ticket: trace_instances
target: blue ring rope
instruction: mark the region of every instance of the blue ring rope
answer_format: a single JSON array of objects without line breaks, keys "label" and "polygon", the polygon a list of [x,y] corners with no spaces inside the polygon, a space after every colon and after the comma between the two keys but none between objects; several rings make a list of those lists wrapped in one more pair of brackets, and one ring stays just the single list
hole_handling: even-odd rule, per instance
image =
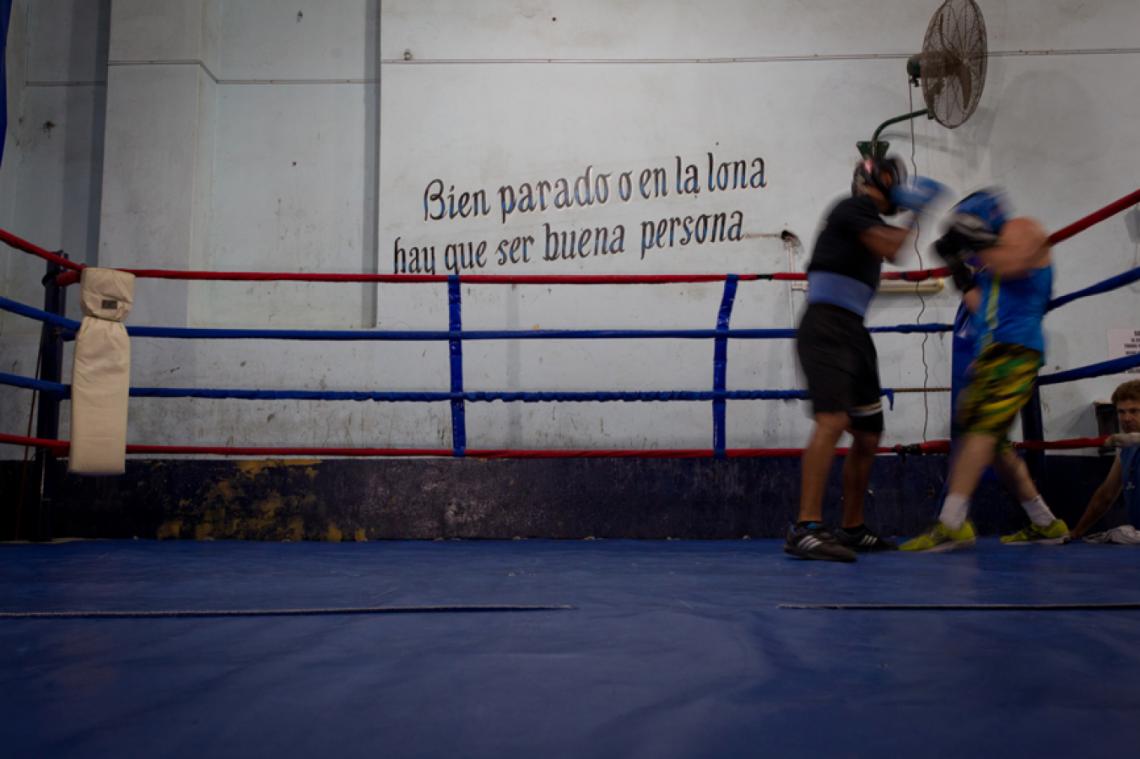
[{"label": "blue ring rope", "polygon": [[[142,337],[266,337],[278,335],[283,339],[310,339],[307,335],[320,335],[320,331],[284,330],[201,330],[190,328],[128,327],[130,334]],[[1140,266],[1077,291],[1055,298],[1048,303],[1047,310],[1051,311],[1076,300],[1121,288],[1140,280]],[[80,322],[50,313],[0,296],[0,309],[70,330],[78,330]],[[435,340],[452,338],[444,333],[423,332],[421,337],[395,337],[391,335],[408,335],[412,333],[389,332],[331,331],[322,334],[331,335],[320,339],[426,339]],[[925,332],[944,331],[945,325],[899,325],[895,327],[871,327],[870,332]],[[751,335],[747,337],[792,337],[794,334]],[[492,339],[487,337],[477,337],[465,335],[463,339]],[[772,332],[785,333],[789,330],[773,330]],[[690,335],[694,337],[702,336],[717,337],[713,335]],[[746,337],[730,333],[729,337]],[[193,334],[184,334],[188,330],[193,330]],[[286,335],[300,335],[293,338]],[[231,334],[237,332],[248,334]]]},{"label": "blue ring rope", "polygon": [[[636,339],[714,339],[722,336],[731,339],[793,339],[797,330],[789,328],[769,329],[678,329],[644,330],[630,329],[608,330],[480,330],[464,331],[460,329],[411,331],[377,330],[301,330],[279,329],[180,328],[145,326],[127,326],[128,334],[133,337],[187,339],[263,339],[353,341],[432,341],[473,340]],[[5,310],[70,330],[78,330],[80,322],[62,317],[0,297],[0,310]],[[952,325],[936,323],[870,327],[871,333],[935,333],[952,331]]]},{"label": "blue ring rope", "polygon": [[1061,296],[1049,302],[1047,306],[1047,312],[1052,310],[1075,300],[1093,295],[1100,294],[1126,286],[1140,279],[1140,266],[1097,283],[1078,291]]},{"label": "blue ring rope", "polygon": [[1038,385],[1049,385],[1063,383],[1082,379],[1120,373],[1132,368],[1140,367],[1140,354],[1113,359],[1048,375],[1038,377]]},{"label": "blue ring rope", "polygon": [[[673,329],[651,330],[624,329],[614,330],[453,330],[393,331],[371,330],[263,330],[206,328],[128,327],[128,334],[133,337],[145,337],[187,339],[263,339],[353,341],[553,340],[608,339],[708,339],[720,337],[735,339],[794,339],[795,329],[731,329],[721,332],[714,329]],[[874,333],[935,333],[952,331],[952,325],[944,324],[904,325],[873,327],[868,330]]]},{"label": "blue ring rope", "polygon": [[79,330],[80,322],[61,316],[0,296],[0,309],[9,312],[55,326],[70,330]]},{"label": "blue ring rope", "polygon": [[[381,402],[439,402],[460,400],[470,402],[615,402],[702,401],[734,400],[795,400],[808,398],[804,390],[619,391],[341,391],[192,388],[169,387],[165,388],[131,387],[130,397],[274,400],[372,401]],[[1038,384],[1044,386],[1121,373],[1140,366],[1140,354],[1114,359],[1039,377]],[[0,385],[34,390],[65,398],[70,397],[70,386],[0,371]],[[881,390],[893,408],[895,390],[890,387]]]},{"label": "blue ring rope", "polygon": [[[523,331],[476,331],[463,333],[459,327],[457,314],[452,313],[451,330],[421,333],[344,331],[330,333],[346,339],[448,339],[453,347],[452,362],[452,393],[404,392],[217,390],[176,388],[131,388],[132,397],[176,397],[328,400],[419,401],[449,400],[454,404],[470,401],[624,401],[691,400],[802,398],[806,395],[800,391],[724,391],[719,387],[711,393],[698,391],[564,393],[492,392],[463,393],[462,388],[462,354],[453,350],[463,339],[502,339],[645,337],[714,338],[719,343],[728,338],[795,337],[793,329],[733,330],[719,327],[714,330]],[[1128,356],[1039,377],[1038,383],[1043,386],[1118,373],[1140,366],[1140,356]],[[135,327],[127,330],[132,333],[151,332],[140,336],[169,336],[158,333],[175,333],[183,337],[190,333],[207,333],[241,337],[297,335],[294,339],[314,339],[329,332],[293,330],[245,330],[179,329]],[[81,323],[0,296],[0,309],[69,330],[77,330]],[[1052,301],[1049,308],[1055,308],[1078,298],[1121,287],[1140,279],[1140,266],[1126,273]],[[68,386],[0,372],[0,384],[36,390],[65,397],[71,393]],[[869,328],[871,332],[938,332],[952,330],[951,325],[927,324]],[[460,407],[459,443],[465,448],[465,431]],[[460,305],[457,293],[449,310],[458,311]],[[893,406],[893,391],[883,391]]]},{"label": "blue ring rope", "polygon": [[[305,391],[298,390],[278,391],[235,389],[155,388],[131,388],[131,397],[177,397],[263,399],[405,401],[426,402],[448,400],[454,403],[501,400],[506,402],[585,401],[640,401],[748,399],[794,399],[807,397],[803,391],[715,391],[601,392],[463,392],[461,375],[458,389],[451,393],[435,392]],[[1140,366],[1140,354],[1110,360],[1039,377],[1038,384],[1042,386],[1119,373]],[[0,372],[0,384],[29,389],[64,397],[70,396],[70,386]],[[77,322],[26,306],[0,296],[0,309],[46,322],[67,329],[79,326]],[[758,331],[754,330],[700,330],[715,338],[732,337],[733,333]],[[884,389],[883,393],[893,408],[894,390]],[[902,325],[908,327],[942,327],[948,325]],[[871,331],[887,331],[892,328],[872,328]],[[461,352],[458,359],[461,372]],[[465,433],[461,442],[465,445]]]},{"label": "blue ring rope", "polygon": [[[228,389],[224,388],[132,387],[129,396],[141,398],[191,398],[214,399],[406,402],[445,402],[459,399],[468,402],[646,402],[740,400],[802,400],[808,397],[805,390],[721,390],[601,391],[346,391]],[[65,398],[70,397],[71,386],[0,372],[0,384],[46,392]],[[885,388],[882,393],[893,404],[895,390]]]},{"label": "blue ring rope", "polygon": [[63,398],[70,397],[70,386],[63,384],[8,373],[0,371],[0,385],[4,385],[33,390]]},{"label": "blue ring rope", "polygon": [[[483,330],[461,331],[425,330],[419,331],[336,330],[324,331],[302,330],[267,330],[200,328],[128,327],[128,334],[133,337],[188,339],[260,339],[346,341],[422,341],[485,340],[630,339],[706,339],[719,336],[715,330]],[[790,330],[739,330],[730,332],[729,337],[760,339],[793,338],[795,333]]]}]

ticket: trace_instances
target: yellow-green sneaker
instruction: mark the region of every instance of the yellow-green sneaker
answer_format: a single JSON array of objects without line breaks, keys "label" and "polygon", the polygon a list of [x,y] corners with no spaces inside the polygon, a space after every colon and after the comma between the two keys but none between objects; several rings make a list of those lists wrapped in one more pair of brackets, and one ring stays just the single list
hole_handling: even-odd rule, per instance
[{"label": "yellow-green sneaker", "polygon": [[1055,519],[1048,526],[1042,527],[1031,522],[1028,526],[1015,533],[1001,536],[1001,543],[1007,545],[1026,545],[1030,544],[1055,545],[1065,543],[1069,536],[1069,529],[1064,521],[1060,519]]},{"label": "yellow-green sneaker", "polygon": [[976,532],[971,522],[967,520],[956,530],[952,530],[940,522],[936,522],[930,530],[900,545],[899,550],[903,551],[935,553],[949,551],[974,545],[976,541]]}]

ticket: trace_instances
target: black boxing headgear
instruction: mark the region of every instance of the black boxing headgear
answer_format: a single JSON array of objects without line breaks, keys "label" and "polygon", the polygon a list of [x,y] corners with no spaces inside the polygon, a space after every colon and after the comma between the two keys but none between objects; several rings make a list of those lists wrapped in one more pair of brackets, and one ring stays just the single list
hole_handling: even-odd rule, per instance
[{"label": "black boxing headgear", "polygon": [[897,209],[891,198],[890,188],[899,185],[904,182],[907,176],[905,164],[894,155],[881,158],[866,158],[857,163],[853,175],[851,189],[853,196],[863,195],[866,187],[874,187],[882,194],[890,206],[887,213],[894,213]]}]

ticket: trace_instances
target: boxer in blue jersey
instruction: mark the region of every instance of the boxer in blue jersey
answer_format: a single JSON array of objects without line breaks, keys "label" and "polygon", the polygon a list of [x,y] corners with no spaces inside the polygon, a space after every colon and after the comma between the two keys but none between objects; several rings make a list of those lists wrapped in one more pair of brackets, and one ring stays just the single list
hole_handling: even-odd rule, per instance
[{"label": "boxer in blue jersey", "polygon": [[1017,415],[1031,397],[1044,356],[1043,318],[1051,295],[1053,274],[1050,245],[1042,226],[1028,217],[1010,218],[1002,195],[994,189],[969,195],[954,208],[947,233],[935,243],[935,250],[947,263],[968,309],[977,344],[966,387],[956,400],[955,443],[946,496],[937,522],[929,531],[899,546],[906,551],[945,551],[974,544],[977,535],[968,517],[970,500],[986,468],[992,465],[1017,495],[1031,522],[1027,528],[1002,540],[1008,543],[1061,543],[1069,537],[1067,525],[1055,517],[1033,485],[1024,463],[1013,451],[1006,435]]},{"label": "boxer in blue jersey", "polygon": [[[1074,539],[1083,537],[1090,542],[1140,544],[1140,457],[1140,380],[1131,380],[1117,387],[1111,399],[1116,409],[1120,432],[1111,436],[1107,442],[1120,448],[1107,477],[1094,493],[1071,535]],[[1088,530],[1103,516],[1118,497],[1122,496],[1129,523],[1098,534],[1085,537]]]},{"label": "boxer in blue jersey", "polygon": [[[1001,536],[1003,544],[1014,545],[1033,543],[1062,543],[1060,536],[1048,534],[1054,518],[1037,488],[1024,461],[1016,454],[1007,440],[999,444],[992,469],[1002,483],[1017,499],[1030,518],[1030,525],[1014,534]],[[964,302],[960,306],[954,322],[951,418],[957,419],[958,403],[973,401],[964,392],[971,378],[971,372],[978,368],[977,361],[980,347],[972,312]],[[951,434],[952,452],[962,429],[954,422]],[[980,301],[980,296],[976,294],[964,297],[962,301],[973,301],[975,308]]]}]

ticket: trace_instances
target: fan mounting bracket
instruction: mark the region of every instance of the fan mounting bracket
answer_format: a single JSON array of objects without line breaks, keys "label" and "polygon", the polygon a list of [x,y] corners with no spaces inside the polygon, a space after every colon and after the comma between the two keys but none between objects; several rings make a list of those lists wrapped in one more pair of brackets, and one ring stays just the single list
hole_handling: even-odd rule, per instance
[{"label": "fan mounting bracket", "polygon": [[889,142],[879,140],[879,136],[885,128],[893,124],[917,118],[924,115],[929,119],[933,118],[932,114],[926,109],[921,109],[892,118],[885,121],[877,127],[870,141],[860,141],[856,143],[858,149],[863,159],[872,158],[881,159],[885,156],[889,147]]}]

